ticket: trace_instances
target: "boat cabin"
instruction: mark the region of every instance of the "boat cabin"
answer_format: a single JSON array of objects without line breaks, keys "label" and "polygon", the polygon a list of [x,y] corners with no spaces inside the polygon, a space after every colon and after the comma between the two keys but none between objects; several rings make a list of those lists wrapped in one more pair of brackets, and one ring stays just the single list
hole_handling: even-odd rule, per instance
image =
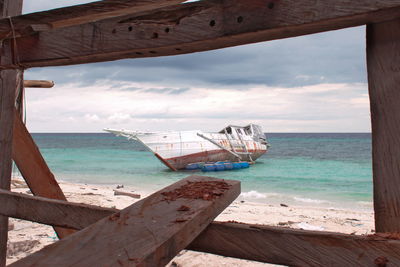
[{"label": "boat cabin", "polygon": [[246,126],[240,126],[230,125],[221,130],[219,133],[224,134],[228,134],[233,138],[241,138],[238,136],[248,136],[252,138],[253,140],[266,144],[266,139],[265,135],[262,131],[262,130],[261,126],[254,124],[250,124]]}]

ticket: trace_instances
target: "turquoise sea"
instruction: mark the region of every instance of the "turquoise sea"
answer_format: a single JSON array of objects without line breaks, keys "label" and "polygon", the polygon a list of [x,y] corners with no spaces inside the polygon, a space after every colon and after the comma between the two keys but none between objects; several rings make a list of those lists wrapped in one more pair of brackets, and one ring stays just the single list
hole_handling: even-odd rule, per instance
[{"label": "turquoise sea", "polygon": [[134,141],[129,141],[122,137],[116,137],[107,133],[37,133],[33,136],[49,166],[58,179],[73,182],[103,184],[122,184],[129,185],[146,190],[154,190],[159,189],[193,173],[229,179],[236,179],[242,181],[242,194],[241,198],[266,203],[280,203],[302,205],[319,205],[336,207],[371,208],[372,192],[371,133],[271,133],[266,135],[271,146],[269,152],[257,160],[256,164],[247,169],[208,173],[184,171],[178,172],[171,171],[166,167],[140,144]]}]

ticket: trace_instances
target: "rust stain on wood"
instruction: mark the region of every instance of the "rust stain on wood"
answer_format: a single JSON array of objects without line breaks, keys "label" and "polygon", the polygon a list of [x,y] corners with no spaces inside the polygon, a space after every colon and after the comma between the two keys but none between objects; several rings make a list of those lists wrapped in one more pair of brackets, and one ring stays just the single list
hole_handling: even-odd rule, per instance
[{"label": "rust stain on wood", "polygon": [[160,193],[164,196],[164,200],[169,201],[173,201],[180,198],[195,199],[212,200],[219,197],[223,194],[225,190],[229,189],[230,185],[223,181],[201,181],[197,182],[190,182],[172,191]]}]

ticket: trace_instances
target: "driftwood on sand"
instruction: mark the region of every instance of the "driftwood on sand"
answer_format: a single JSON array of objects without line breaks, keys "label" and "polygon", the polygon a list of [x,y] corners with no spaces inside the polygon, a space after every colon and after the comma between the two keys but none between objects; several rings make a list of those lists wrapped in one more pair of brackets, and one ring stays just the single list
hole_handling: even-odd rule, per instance
[{"label": "driftwood on sand", "polygon": [[132,193],[119,190],[115,190],[114,188],[113,192],[114,190],[114,195],[119,196],[117,195],[128,196],[136,199],[140,199],[141,197],[141,195],[139,194]]}]

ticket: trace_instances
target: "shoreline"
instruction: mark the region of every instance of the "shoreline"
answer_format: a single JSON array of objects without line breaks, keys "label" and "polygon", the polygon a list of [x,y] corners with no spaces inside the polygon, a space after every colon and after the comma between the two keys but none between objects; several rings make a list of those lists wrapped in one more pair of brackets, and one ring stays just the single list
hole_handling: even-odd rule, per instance
[{"label": "shoreline", "polygon": [[[354,199],[335,197],[324,197],[324,195],[318,195],[308,196],[304,194],[294,194],[291,192],[284,192],[280,190],[269,192],[260,191],[253,189],[243,189],[243,185],[246,181],[242,181],[242,192],[238,199],[256,203],[271,204],[285,204],[298,207],[321,207],[347,210],[373,211],[373,203],[372,199]],[[91,181],[88,182],[83,179],[71,176],[68,177],[61,175],[57,180],[63,183],[82,184],[89,184],[95,186],[101,186],[110,187],[118,185],[123,185],[141,192],[145,195],[155,192],[177,181],[182,178],[192,175],[210,176],[222,179],[226,179],[223,177],[214,176],[210,172],[184,172],[176,179],[167,179],[169,183],[157,181],[155,183],[144,183],[140,184],[140,187],[132,184],[128,181],[122,179],[117,182],[111,182],[103,176],[104,180],[100,180],[95,183]],[[235,176],[231,178],[235,181]]]},{"label": "shoreline", "polygon": [[[374,218],[372,210],[341,209],[332,207],[312,206],[300,206],[283,203],[265,203],[253,202],[239,197],[217,217],[215,221],[234,221],[253,224],[260,224],[298,229],[327,231],[361,235],[374,233]],[[53,229],[49,226],[11,218],[10,223],[14,229],[9,231],[9,247],[13,248],[7,259],[7,265],[42,248],[47,245],[54,243],[57,239]],[[68,201],[94,205],[111,208],[123,209],[139,200],[126,196],[114,195],[117,184],[90,184],[74,183],[66,181],[60,181],[59,183]],[[170,266],[186,266],[190,267],[199,266],[273,266],[268,264],[254,262],[189,251],[182,251],[171,262]],[[138,194],[143,198],[152,193],[135,187],[125,185],[117,190]],[[26,193],[29,189],[22,183],[16,187],[15,182],[12,191]],[[13,177],[13,181],[18,180]]]}]

